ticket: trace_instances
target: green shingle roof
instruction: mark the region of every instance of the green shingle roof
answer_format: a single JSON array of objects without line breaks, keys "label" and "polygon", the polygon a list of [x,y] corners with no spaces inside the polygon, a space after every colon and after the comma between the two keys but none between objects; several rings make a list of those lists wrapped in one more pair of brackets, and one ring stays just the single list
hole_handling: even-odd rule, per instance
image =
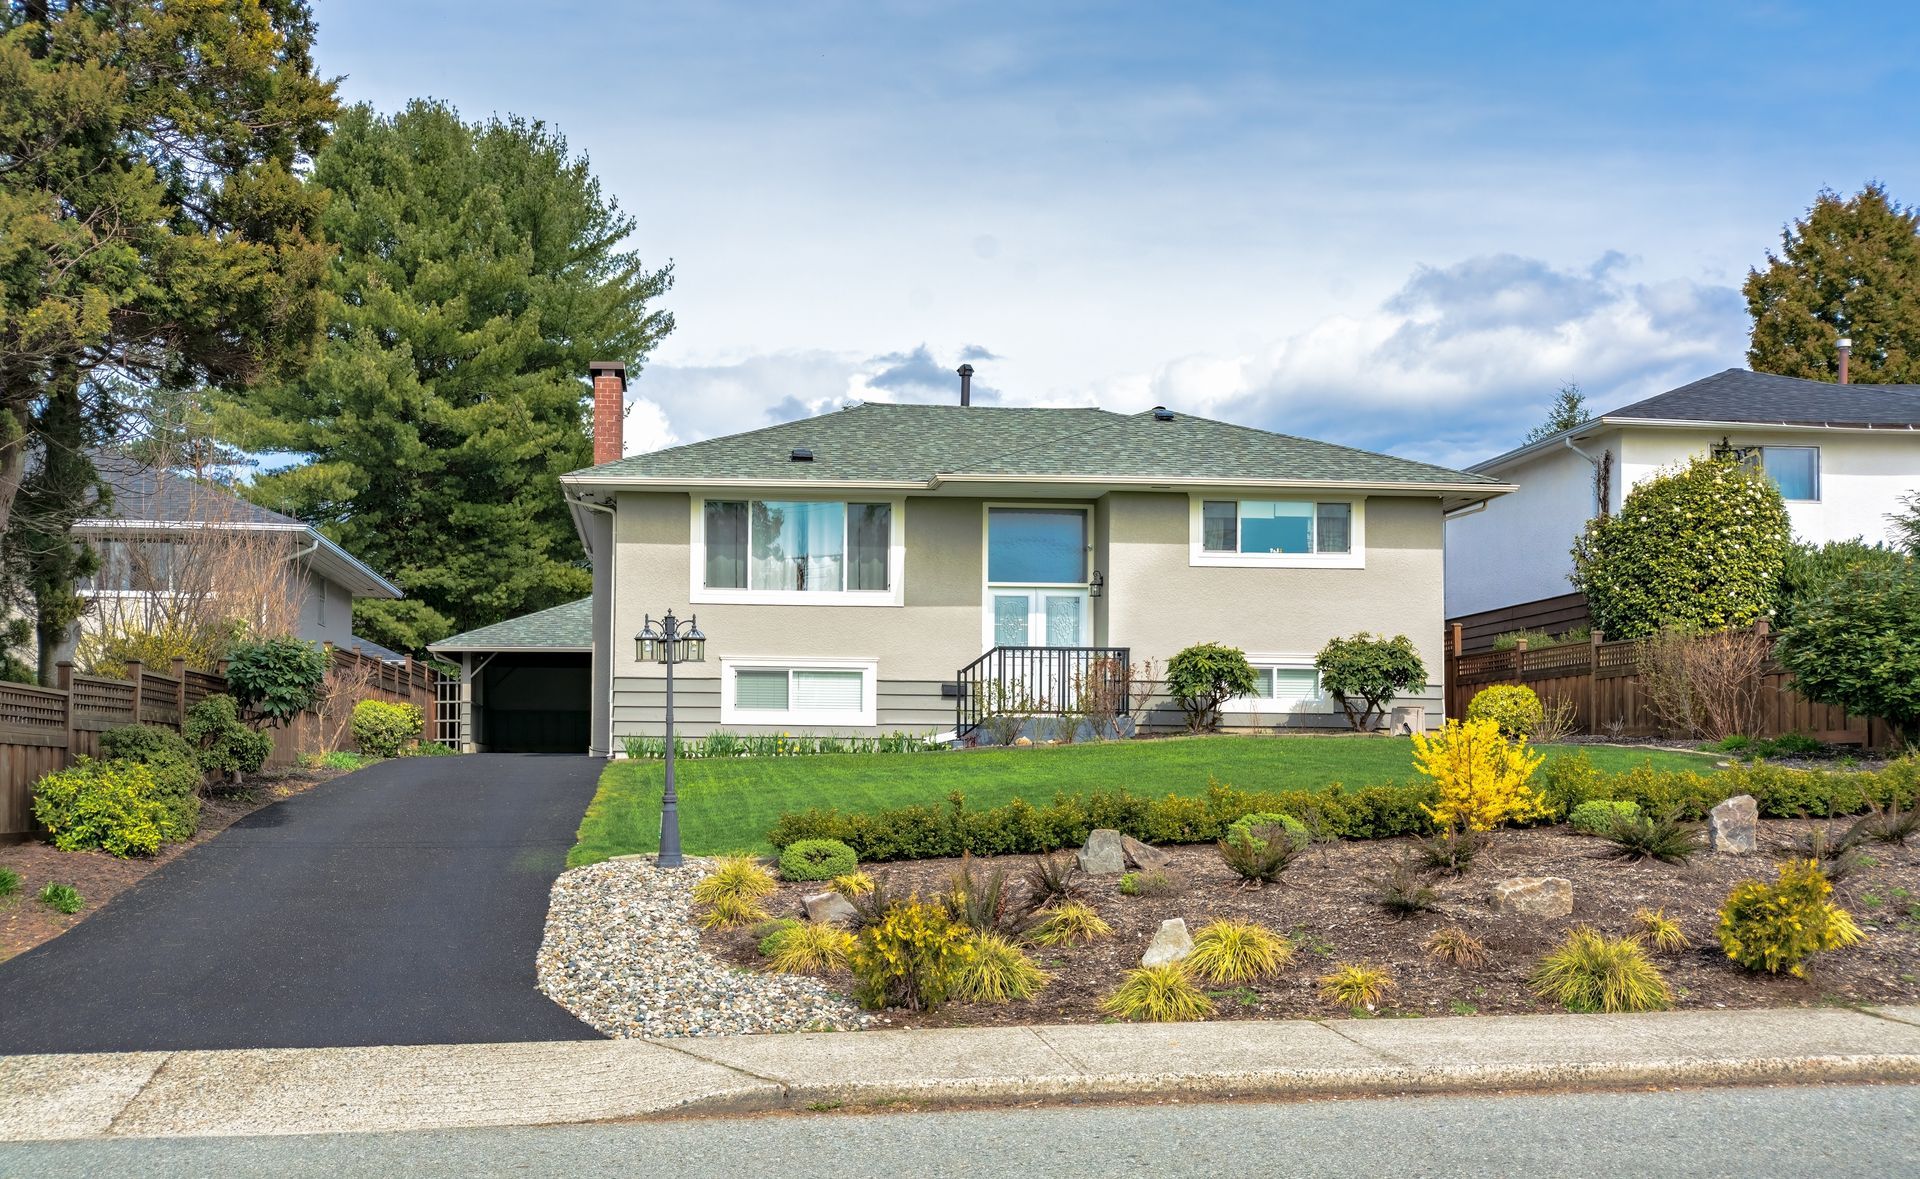
[{"label": "green shingle roof", "polygon": [[515,649],[571,650],[585,651],[593,649],[592,601],[590,597],[459,634],[429,645],[429,649],[437,653]]},{"label": "green shingle roof", "polygon": [[[1066,477],[1147,479],[1286,480],[1366,483],[1497,484],[1497,480],[1382,454],[1176,413],[1170,421],[1155,420],[1152,411],[1128,416],[1098,409],[1036,408],[868,403],[807,419],[625,458],[574,474],[584,477],[754,481],[761,480],[929,483],[938,476]],[[790,452],[803,446],[814,454],[811,462],[793,462]]]}]

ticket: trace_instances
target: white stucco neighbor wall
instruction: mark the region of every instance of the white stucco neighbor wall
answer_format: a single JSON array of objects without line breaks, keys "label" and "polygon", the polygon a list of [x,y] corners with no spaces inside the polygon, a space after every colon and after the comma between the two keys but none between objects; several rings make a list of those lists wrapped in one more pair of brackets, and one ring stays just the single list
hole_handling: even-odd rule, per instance
[{"label": "white stucco neighbor wall", "polygon": [[[1891,541],[1887,516],[1898,509],[1900,498],[1920,490],[1920,432],[1854,431],[1780,427],[1741,427],[1716,429],[1626,428],[1579,441],[1580,448],[1595,456],[1610,449],[1615,457],[1610,508],[1617,510],[1626,491],[1661,471],[1708,453],[1723,440],[1733,446],[1811,446],[1819,448],[1819,499],[1787,503],[1795,537],[1816,544],[1860,537],[1873,544]],[[1519,492],[1491,501],[1484,511],[1451,519],[1447,524],[1446,611],[1449,618],[1569,593],[1570,547],[1592,512],[1591,465],[1563,447],[1494,474],[1519,485]]]}]

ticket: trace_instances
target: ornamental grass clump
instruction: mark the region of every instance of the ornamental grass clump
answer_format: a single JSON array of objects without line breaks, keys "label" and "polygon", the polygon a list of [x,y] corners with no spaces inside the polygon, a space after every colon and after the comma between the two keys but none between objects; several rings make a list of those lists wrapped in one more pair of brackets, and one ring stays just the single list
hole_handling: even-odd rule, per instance
[{"label": "ornamental grass clump", "polygon": [[1633,916],[1635,931],[1633,938],[1654,950],[1664,952],[1677,952],[1691,949],[1692,942],[1678,921],[1665,914],[1664,909],[1643,908],[1637,910]]},{"label": "ornamental grass clump", "polygon": [[1736,885],[1721,908],[1717,936],[1729,959],[1748,969],[1805,977],[1805,961],[1811,955],[1857,944],[1865,937],[1849,913],[1831,901],[1832,885],[1815,861],[1794,859],[1778,866],[1778,880],[1772,886],[1753,879]]},{"label": "ornamental grass clump", "polygon": [[1439,898],[1435,890],[1419,878],[1416,860],[1410,855],[1393,861],[1385,873],[1366,878],[1374,902],[1392,914],[1398,920],[1438,908]]},{"label": "ornamental grass clump", "polygon": [[831,889],[850,899],[871,893],[876,886],[875,879],[864,870],[857,870],[834,877],[829,884]]},{"label": "ornamental grass clump", "polygon": [[9,898],[18,892],[21,884],[21,878],[18,873],[13,870],[5,868],[0,868],[0,901]]},{"label": "ornamental grass clump", "polygon": [[1647,957],[1644,947],[1634,938],[1608,938],[1587,927],[1572,929],[1564,943],[1543,958],[1529,977],[1530,988],[1540,997],[1580,1013],[1605,1012],[1609,1013],[1663,1010],[1673,1005],[1673,993],[1660,971]]},{"label": "ornamental grass clump", "polygon": [[1014,943],[999,934],[975,932],[969,940],[970,955],[959,968],[952,996],[960,1001],[999,1004],[1030,999],[1044,989],[1051,977],[1033,963],[1032,959]]},{"label": "ornamental grass clump", "polygon": [[1601,835],[1611,846],[1612,856],[1632,862],[1655,860],[1672,864],[1685,864],[1700,847],[1695,827],[1673,816],[1657,817],[1640,813],[1615,815]]},{"label": "ornamental grass clump", "polygon": [[1112,936],[1112,927],[1089,905],[1076,901],[1067,901],[1041,911],[1040,919],[1028,934],[1029,939],[1037,945],[1056,947],[1083,945]]},{"label": "ornamental grass clump", "polygon": [[1481,970],[1490,960],[1490,952],[1482,941],[1460,926],[1450,924],[1436,931],[1425,940],[1424,946],[1430,958],[1467,970]]},{"label": "ornamental grass clump", "polygon": [[700,919],[703,928],[712,929],[751,924],[767,920],[769,915],[760,900],[775,891],[777,886],[771,874],[750,856],[723,857],[712,872],[695,883],[691,893],[694,903],[705,910]]},{"label": "ornamental grass clump", "polygon": [[1263,827],[1242,828],[1217,844],[1223,863],[1241,879],[1254,886],[1275,882],[1303,853],[1306,844],[1294,840],[1282,825],[1274,824]]},{"label": "ornamental grass clump", "polygon": [[1450,720],[1438,737],[1414,732],[1415,769],[1433,781],[1440,795],[1436,804],[1422,807],[1442,830],[1488,832],[1508,821],[1539,817],[1547,813],[1544,802],[1530,787],[1529,780],[1545,759],[1529,751],[1525,737],[1508,740],[1492,718],[1464,721]]},{"label": "ornamental grass clump", "polygon": [[1388,969],[1370,964],[1337,962],[1331,972],[1318,978],[1322,999],[1343,1005],[1354,1011],[1375,1011],[1398,987]]},{"label": "ornamental grass clump", "polygon": [[1193,949],[1184,961],[1193,972],[1210,982],[1218,984],[1244,984],[1264,980],[1278,973],[1290,960],[1294,952],[1291,941],[1256,923],[1225,919],[1213,921],[1202,927],[1193,935]]},{"label": "ornamental grass clump", "polygon": [[962,970],[974,953],[968,928],[952,919],[944,905],[912,897],[896,902],[857,935],[848,958],[856,980],[855,997],[866,1008],[897,1007],[915,1011],[933,1010],[952,994]]},{"label": "ornamental grass clump", "polygon": [[815,974],[846,968],[855,940],[854,935],[832,924],[821,922],[797,922],[761,941],[762,952],[767,954],[769,971],[790,974]]},{"label": "ornamental grass clump", "polygon": [[1153,1022],[1178,1022],[1202,1019],[1214,1012],[1214,1004],[1198,986],[1184,964],[1175,962],[1156,966],[1143,966],[1128,971],[1120,985],[1101,1002],[1102,1010],[1123,1020]]}]

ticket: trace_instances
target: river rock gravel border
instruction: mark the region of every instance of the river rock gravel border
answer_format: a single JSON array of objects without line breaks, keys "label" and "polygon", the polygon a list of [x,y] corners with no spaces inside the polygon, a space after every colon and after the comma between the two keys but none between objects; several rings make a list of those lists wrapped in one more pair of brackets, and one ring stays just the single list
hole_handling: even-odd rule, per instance
[{"label": "river rock gravel border", "polygon": [[689,858],[681,869],[659,869],[648,856],[612,860],[567,871],[555,880],[537,967],[539,989],[589,1025],[612,1037],[670,1037],[749,1033],[860,1029],[869,1019],[846,996],[809,977],[750,972],[727,964],[704,950],[692,916],[691,888],[713,868],[712,860]]}]

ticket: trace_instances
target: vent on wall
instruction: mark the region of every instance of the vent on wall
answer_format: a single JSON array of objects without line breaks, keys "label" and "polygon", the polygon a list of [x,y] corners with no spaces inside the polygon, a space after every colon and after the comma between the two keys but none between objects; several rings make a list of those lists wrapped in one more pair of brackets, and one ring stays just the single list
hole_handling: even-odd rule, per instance
[{"label": "vent on wall", "polygon": [[1170,422],[1174,420],[1174,416],[1173,412],[1164,406],[1157,406],[1153,408],[1152,413],[1155,420],[1165,422]]},{"label": "vent on wall", "polygon": [[790,453],[790,461],[797,462],[810,462],[814,461],[814,455],[810,448],[802,447],[794,447]]}]

